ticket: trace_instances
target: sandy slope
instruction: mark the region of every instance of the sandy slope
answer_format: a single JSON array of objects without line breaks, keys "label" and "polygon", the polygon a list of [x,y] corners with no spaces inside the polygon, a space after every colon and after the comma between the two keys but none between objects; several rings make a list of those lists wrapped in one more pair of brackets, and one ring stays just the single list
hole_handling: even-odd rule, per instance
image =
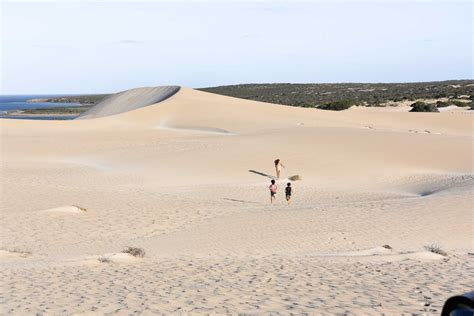
[{"label": "sandy slope", "polygon": [[[438,312],[447,296],[468,290],[473,276],[472,252],[473,162],[473,116],[468,112],[418,113],[361,108],[335,112],[281,106],[237,99],[182,88],[174,95],[161,102],[119,114],[87,120],[53,121],[0,120],[1,128],[2,226],[1,233],[2,312],[9,313],[149,312],[312,312],[333,314],[339,312],[365,313]],[[304,180],[294,182],[294,201],[288,207],[281,193],[286,180],[281,180],[277,203],[269,206],[268,183],[274,172],[272,162],[279,156],[286,166],[284,176],[301,175]],[[143,247],[147,253],[141,260],[117,253],[127,246]],[[447,258],[426,252],[423,247],[435,242],[450,254]],[[105,255],[112,260],[102,264],[96,259]],[[394,249],[380,248],[386,243]]]},{"label": "sandy slope", "polygon": [[178,86],[163,86],[159,87],[152,87],[131,89],[118,93],[112,95],[103,100],[96,105],[94,107],[83,113],[76,119],[89,119],[109,116],[130,111],[161,102],[172,96],[179,91],[180,87]]}]

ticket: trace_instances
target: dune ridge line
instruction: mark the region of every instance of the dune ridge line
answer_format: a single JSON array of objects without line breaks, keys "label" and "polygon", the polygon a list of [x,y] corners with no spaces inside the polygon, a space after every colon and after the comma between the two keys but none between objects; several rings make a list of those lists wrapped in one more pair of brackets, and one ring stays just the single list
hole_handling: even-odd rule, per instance
[{"label": "dune ridge line", "polygon": [[111,95],[90,109],[78,116],[76,119],[90,119],[108,116],[123,113],[161,102],[169,98],[174,95],[180,90],[180,86],[160,86],[158,87],[147,87],[130,89]]}]

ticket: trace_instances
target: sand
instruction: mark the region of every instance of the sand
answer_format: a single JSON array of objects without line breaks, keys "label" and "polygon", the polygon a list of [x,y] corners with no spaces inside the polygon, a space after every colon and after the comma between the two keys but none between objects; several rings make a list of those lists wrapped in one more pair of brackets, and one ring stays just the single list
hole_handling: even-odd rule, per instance
[{"label": "sand", "polygon": [[[471,112],[413,113],[397,110],[358,108],[336,112],[282,106],[238,99],[181,88],[174,95],[151,105],[138,95],[133,110],[107,116],[71,121],[1,120],[1,247],[0,258],[2,286],[0,312],[4,314],[33,314],[230,313],[397,314],[405,313],[438,314],[447,297],[471,290],[473,250],[473,117]],[[285,166],[275,204],[270,205],[268,185],[274,174],[273,161],[279,157]],[[287,205],[283,192],[287,177],[299,174],[303,180],[292,182],[294,192],[291,205]],[[137,258],[121,252],[128,246],[144,248],[146,257]],[[447,257],[426,250],[428,245],[439,245]]]}]

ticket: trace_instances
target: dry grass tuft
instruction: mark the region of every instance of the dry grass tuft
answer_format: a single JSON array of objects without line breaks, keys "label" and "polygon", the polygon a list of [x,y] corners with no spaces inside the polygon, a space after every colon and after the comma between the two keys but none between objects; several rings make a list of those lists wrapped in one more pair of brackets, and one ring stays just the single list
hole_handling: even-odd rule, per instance
[{"label": "dry grass tuft", "polygon": [[121,252],[123,253],[127,253],[135,257],[139,257],[143,258],[145,255],[145,250],[142,248],[132,247],[128,247]]},{"label": "dry grass tuft", "polygon": [[428,245],[424,246],[425,249],[433,253],[435,253],[446,257],[448,255],[446,251],[442,250],[441,247],[435,244],[430,244],[432,245]]},{"label": "dry grass tuft", "polygon": [[77,208],[83,212],[87,212],[87,209],[84,208],[77,205],[71,205]]},{"label": "dry grass tuft", "polygon": [[299,175],[295,175],[288,178],[291,182],[292,181],[302,180],[302,177]]}]

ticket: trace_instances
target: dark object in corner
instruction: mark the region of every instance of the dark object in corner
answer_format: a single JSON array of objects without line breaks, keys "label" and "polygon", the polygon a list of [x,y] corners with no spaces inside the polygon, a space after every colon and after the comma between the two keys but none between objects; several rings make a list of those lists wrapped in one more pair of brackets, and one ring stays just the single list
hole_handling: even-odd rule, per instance
[{"label": "dark object in corner", "polygon": [[474,292],[470,292],[463,295],[458,296],[454,296],[448,299],[445,303],[442,310],[441,316],[470,316],[474,315]]}]

